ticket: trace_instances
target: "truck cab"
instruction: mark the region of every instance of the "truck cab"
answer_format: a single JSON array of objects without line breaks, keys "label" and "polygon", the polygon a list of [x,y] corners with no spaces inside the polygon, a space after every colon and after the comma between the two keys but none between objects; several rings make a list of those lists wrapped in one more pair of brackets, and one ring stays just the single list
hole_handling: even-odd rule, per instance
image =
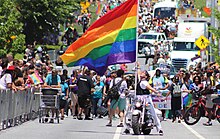
[{"label": "truck cab", "polygon": [[[176,68],[174,69],[178,70],[181,68],[189,69],[190,66],[194,66],[199,62],[201,61],[201,58],[196,58],[199,50],[200,50],[195,44],[195,42],[201,35],[206,36],[208,36],[208,27],[206,22],[199,22],[199,20],[198,19],[194,20],[191,20],[196,22],[183,22],[179,23],[178,28],[177,37],[174,38],[173,43],[173,49],[171,53],[170,52],[171,64]],[[192,60],[192,59],[196,59],[197,60]]]},{"label": "truck cab", "polygon": [[[195,38],[174,38],[173,47],[173,49],[170,54],[171,62],[175,69],[178,70],[181,68],[187,69],[191,66],[195,67],[194,66],[201,61],[201,58],[196,58],[198,55],[199,48],[194,44],[195,40]],[[196,60],[193,60],[194,59]]]}]

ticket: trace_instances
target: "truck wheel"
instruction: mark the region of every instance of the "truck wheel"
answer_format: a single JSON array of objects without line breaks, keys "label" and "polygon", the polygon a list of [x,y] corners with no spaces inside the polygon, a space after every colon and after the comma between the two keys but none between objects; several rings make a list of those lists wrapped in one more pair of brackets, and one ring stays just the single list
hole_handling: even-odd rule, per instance
[{"label": "truck wheel", "polygon": [[140,135],[141,131],[140,130],[139,117],[138,115],[134,115],[136,116],[132,116],[132,128],[135,135]]}]

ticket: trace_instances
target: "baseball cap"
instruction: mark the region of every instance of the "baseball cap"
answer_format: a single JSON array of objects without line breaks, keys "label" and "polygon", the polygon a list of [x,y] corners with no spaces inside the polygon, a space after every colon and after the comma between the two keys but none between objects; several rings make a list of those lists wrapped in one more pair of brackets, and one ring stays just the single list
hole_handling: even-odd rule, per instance
[{"label": "baseball cap", "polygon": [[10,66],[6,69],[9,70],[15,70],[15,67],[14,66]]}]

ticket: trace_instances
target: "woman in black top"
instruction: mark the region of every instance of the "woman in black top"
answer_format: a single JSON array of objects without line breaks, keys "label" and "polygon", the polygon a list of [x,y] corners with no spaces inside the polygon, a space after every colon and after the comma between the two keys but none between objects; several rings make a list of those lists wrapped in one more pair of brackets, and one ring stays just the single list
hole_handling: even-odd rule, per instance
[{"label": "woman in black top", "polygon": [[180,120],[181,116],[181,107],[182,109],[181,104],[182,100],[181,99],[181,89],[180,89],[181,87],[179,83],[179,77],[177,76],[175,76],[173,80],[173,82],[169,88],[169,92],[167,93],[166,98],[167,100],[167,98],[171,93],[171,110],[173,114],[173,119],[172,123],[173,122],[177,119],[175,118],[178,118],[178,123],[179,123],[182,121]]}]

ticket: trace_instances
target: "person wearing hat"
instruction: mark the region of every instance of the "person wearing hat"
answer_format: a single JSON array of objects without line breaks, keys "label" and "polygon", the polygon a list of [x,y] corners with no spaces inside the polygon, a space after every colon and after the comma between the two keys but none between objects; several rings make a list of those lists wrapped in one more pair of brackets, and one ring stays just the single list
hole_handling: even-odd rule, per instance
[{"label": "person wearing hat", "polygon": [[[166,90],[169,86],[169,81],[166,77],[162,76],[164,75],[162,74],[160,69],[156,69],[155,75],[149,80],[149,83],[154,89],[159,90]],[[163,118],[165,118],[165,112],[163,109],[162,112]]]},{"label": "person wearing hat", "polygon": [[7,59],[3,60],[2,61],[2,62],[1,66],[3,70],[3,71],[0,77],[0,90],[5,90],[9,88],[10,89],[12,89],[12,74],[14,73],[12,73],[15,68],[13,67],[15,66],[10,66],[7,68],[8,63]]}]

